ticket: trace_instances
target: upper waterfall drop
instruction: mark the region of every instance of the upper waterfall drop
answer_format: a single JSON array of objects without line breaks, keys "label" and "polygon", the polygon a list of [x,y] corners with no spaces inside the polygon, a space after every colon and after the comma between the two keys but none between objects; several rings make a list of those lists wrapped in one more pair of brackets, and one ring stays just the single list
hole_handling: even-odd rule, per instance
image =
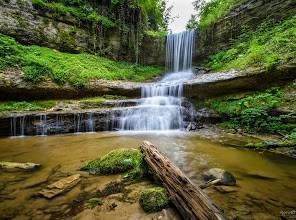
[{"label": "upper waterfall drop", "polygon": [[168,73],[158,82],[149,84],[142,87],[141,97],[138,101],[137,105],[122,111],[117,127],[120,130],[150,131],[155,130],[183,130],[185,125],[184,120],[184,109],[183,104],[184,100],[183,95],[183,82],[194,77],[194,75],[191,70],[192,64],[192,55],[194,47],[195,35],[195,30],[191,30],[176,34],[167,35],[166,46],[166,66]]},{"label": "upper waterfall drop", "polygon": [[166,43],[166,67],[168,72],[176,72],[191,71],[192,65],[192,58],[194,47],[195,34],[195,30],[190,30],[188,31],[187,31],[175,34],[171,34],[167,36]]}]

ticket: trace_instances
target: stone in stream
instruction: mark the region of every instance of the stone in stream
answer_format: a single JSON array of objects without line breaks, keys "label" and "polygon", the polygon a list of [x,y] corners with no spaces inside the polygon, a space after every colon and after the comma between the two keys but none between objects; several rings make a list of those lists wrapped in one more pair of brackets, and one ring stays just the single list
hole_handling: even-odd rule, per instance
[{"label": "stone in stream", "polygon": [[41,166],[40,164],[32,163],[28,162],[24,163],[10,162],[1,161],[0,164],[0,168],[9,169],[16,169],[14,168],[29,170],[35,169]]},{"label": "stone in stream", "polygon": [[80,174],[76,174],[62,179],[49,185],[44,189],[39,192],[39,194],[49,199],[50,199],[71,189],[76,185],[77,185],[80,180]]},{"label": "stone in stream", "polygon": [[228,193],[236,192],[239,190],[235,187],[227,186],[215,186],[214,189],[221,193],[225,194]]},{"label": "stone in stream", "polygon": [[219,168],[212,168],[205,172],[204,172],[202,176],[205,181],[210,182],[215,181],[215,185],[223,185],[232,186],[236,185],[236,180],[234,176],[229,172]]}]

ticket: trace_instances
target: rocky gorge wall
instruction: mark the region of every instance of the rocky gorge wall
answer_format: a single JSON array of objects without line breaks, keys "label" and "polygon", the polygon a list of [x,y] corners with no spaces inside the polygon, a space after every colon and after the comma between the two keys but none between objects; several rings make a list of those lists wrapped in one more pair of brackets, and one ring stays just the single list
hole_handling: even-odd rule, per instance
[{"label": "rocky gorge wall", "polygon": [[206,58],[210,55],[216,53],[220,50],[228,48],[235,39],[240,36],[243,32],[247,32],[255,30],[262,22],[270,20],[281,20],[288,17],[295,15],[296,11],[296,0],[249,0],[244,3],[236,7],[226,16],[220,19],[215,23],[211,25],[204,30],[199,30],[198,34],[198,38],[196,40],[196,52],[194,60],[197,63],[202,60]]},{"label": "rocky gorge wall", "polygon": [[76,18],[69,15],[62,16],[43,10],[38,9],[33,6],[31,0],[0,0],[0,33],[14,37],[20,42],[26,44],[34,44],[64,51],[75,52],[87,52],[99,54],[117,60],[122,60],[132,62],[139,62],[143,64],[164,64],[165,51],[164,44],[164,39],[155,39],[142,33],[143,39],[135,32],[134,28],[130,28],[127,33],[116,27],[95,27],[99,30],[94,31],[90,24],[85,23]]}]

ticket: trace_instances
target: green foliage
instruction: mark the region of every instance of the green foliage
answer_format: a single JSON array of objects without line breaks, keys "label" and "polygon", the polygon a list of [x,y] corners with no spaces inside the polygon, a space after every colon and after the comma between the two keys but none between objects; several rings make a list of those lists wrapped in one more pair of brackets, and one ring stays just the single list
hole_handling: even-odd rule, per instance
[{"label": "green foliage", "polygon": [[[166,11],[166,1],[164,0],[133,0],[131,4],[130,2],[130,7],[136,7],[141,9],[142,14],[145,19],[147,19],[147,29],[150,29],[156,31],[166,31],[167,29],[168,23],[168,19],[169,15],[166,13],[170,13]],[[118,0],[114,1],[118,2]]]},{"label": "green foliage", "polygon": [[237,129],[242,129],[248,132],[259,132],[268,133],[283,134],[287,134],[291,133],[296,126],[295,124],[289,124],[284,122],[281,117],[276,117],[269,114],[270,110],[275,108],[281,105],[283,93],[279,88],[273,88],[263,92],[259,92],[239,99],[234,99],[228,98],[220,100],[215,99],[213,100],[208,100],[205,104],[209,107],[224,115],[228,119],[221,125],[226,128]]},{"label": "green foliage", "polygon": [[288,135],[287,135],[286,139],[287,137],[287,140],[292,142],[296,144],[296,129],[292,129],[294,130]]},{"label": "green foliage", "polygon": [[111,0],[109,7],[107,12],[105,7],[104,15],[100,14],[102,10],[99,6],[100,3],[90,1],[86,0],[77,0],[73,1],[67,0],[32,0],[33,6],[39,9],[48,10],[53,13],[57,16],[65,16],[70,15],[75,17],[83,21],[98,23],[102,24],[105,27],[110,28],[114,27],[117,23],[121,23],[121,20],[125,21],[125,18],[121,19],[115,16],[114,16],[113,12],[117,10],[122,10],[122,6],[125,5],[130,9],[140,9],[143,16],[147,21],[146,22],[149,28],[155,30],[165,30],[167,25],[165,14],[165,0],[133,0],[129,1],[115,0]]},{"label": "green foliage", "polygon": [[212,24],[216,23],[220,18],[225,16],[226,15],[234,8],[240,4],[241,4],[247,1],[248,0],[213,0],[209,1],[203,0],[198,0],[194,2],[193,3],[193,4],[197,13],[194,16],[193,14],[187,25],[187,28],[192,29],[196,29],[196,28],[200,30],[205,29]]},{"label": "green foliage", "polygon": [[236,6],[246,1],[247,0],[215,0],[211,1],[203,7],[201,8],[199,25],[199,29],[204,29],[210,25],[214,23],[220,18],[226,15]]},{"label": "green foliage", "polygon": [[275,23],[271,21],[263,23],[256,31],[243,34],[234,44],[231,48],[220,52],[211,56],[208,64],[212,69],[217,70],[244,69],[249,67],[264,68],[268,70],[271,70],[275,68],[279,65],[288,62],[296,57],[296,15],[279,23]]},{"label": "green foliage", "polygon": [[52,72],[51,69],[45,66],[38,64],[40,63],[30,62],[32,63],[27,63],[26,66],[23,67],[23,70],[25,74],[24,77],[25,80],[30,81],[36,83],[41,81],[44,77],[49,75],[53,73]]},{"label": "green foliage", "polygon": [[11,46],[15,44],[15,42],[12,38],[6,37],[1,37],[5,35],[0,35],[0,71],[1,69],[10,68],[17,68],[19,63],[20,63],[20,58],[18,57],[18,53],[20,52],[18,47]]},{"label": "green foliage", "polygon": [[154,188],[149,188],[142,191],[140,195],[140,204],[144,211],[149,213],[154,212],[160,211],[168,206],[169,202],[169,199],[167,193],[165,189],[161,187],[152,187]]},{"label": "green foliage", "polygon": [[163,71],[162,67],[156,66],[146,66],[130,64],[125,62],[118,62],[105,58],[84,53],[82,54],[74,54],[66,53],[43,47],[35,46],[24,46],[18,43],[11,38],[0,34],[0,50],[0,64],[0,71],[9,68],[21,68],[24,72],[24,79],[37,83],[44,78],[47,77],[60,84],[69,83],[76,87],[82,87],[92,79],[121,80],[127,80],[142,81],[151,79],[159,75]]},{"label": "green foliage", "polygon": [[144,165],[143,154],[138,149],[134,149],[120,148],[122,149],[117,149],[110,152],[102,157],[89,162],[89,163],[82,168],[82,170],[87,170],[93,174],[109,174],[126,173],[126,178],[136,179],[140,178],[146,173]]},{"label": "green foliage", "polygon": [[115,26],[115,23],[107,17],[100,15],[90,3],[89,1],[79,0],[75,1],[61,0],[32,0],[32,4],[37,8],[41,9],[48,10],[56,14],[56,16],[65,16],[70,15],[84,21],[100,23],[104,26],[110,28]]},{"label": "green foliage", "polygon": [[167,36],[167,32],[165,31],[156,31],[148,30],[150,31],[145,31],[145,34],[152,37],[157,38],[165,38]]},{"label": "green foliage", "polygon": [[0,112],[13,111],[26,111],[45,110],[50,109],[56,105],[57,101],[48,100],[46,101],[4,101],[0,102]]}]

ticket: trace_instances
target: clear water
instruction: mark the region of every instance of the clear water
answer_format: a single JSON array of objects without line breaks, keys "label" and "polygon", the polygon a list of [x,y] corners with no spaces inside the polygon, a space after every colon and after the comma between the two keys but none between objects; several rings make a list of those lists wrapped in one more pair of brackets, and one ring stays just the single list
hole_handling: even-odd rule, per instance
[{"label": "clear water", "polygon": [[[242,219],[278,219],[281,211],[296,210],[296,160],[272,154],[259,154],[253,151],[231,147],[230,145],[199,138],[196,133],[172,132],[166,135],[163,131],[158,135],[147,132],[129,135],[118,132],[101,132],[92,134],[43,136],[19,138],[0,138],[0,161],[33,162],[42,164],[42,169],[32,172],[17,171],[13,172],[0,172],[0,219],[14,214],[21,219],[46,219],[48,209],[60,211],[63,205],[70,205],[80,194],[92,187],[97,188],[116,177],[110,176],[92,176],[83,178],[81,183],[69,192],[52,200],[48,200],[38,197],[31,197],[37,192],[50,183],[37,184],[45,181],[58,165],[60,171],[70,174],[79,172],[78,170],[85,161],[93,159],[119,147],[138,147],[144,139],[152,142],[176,164],[197,185],[201,183],[201,173],[209,168],[218,167],[230,171],[237,179],[237,191],[225,194],[218,192],[212,187],[204,190],[214,202],[225,211],[226,216],[230,219],[238,215]],[[114,219],[140,219],[136,214],[145,215],[138,206],[130,209],[123,205],[110,212],[104,210],[100,213],[101,219],[109,219],[108,213]],[[229,139],[227,143],[238,143],[243,141],[240,137],[236,139]],[[121,210],[125,211],[123,216]]]}]

